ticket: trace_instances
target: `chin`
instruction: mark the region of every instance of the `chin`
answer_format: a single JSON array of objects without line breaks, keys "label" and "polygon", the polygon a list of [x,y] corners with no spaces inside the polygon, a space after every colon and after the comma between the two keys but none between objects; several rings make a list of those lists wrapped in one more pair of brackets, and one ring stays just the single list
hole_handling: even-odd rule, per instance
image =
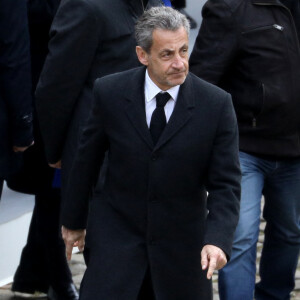
[{"label": "chin", "polygon": [[171,83],[170,81],[172,87],[175,86],[183,84],[186,78],[186,76],[183,76],[185,77],[175,80],[174,79]]}]

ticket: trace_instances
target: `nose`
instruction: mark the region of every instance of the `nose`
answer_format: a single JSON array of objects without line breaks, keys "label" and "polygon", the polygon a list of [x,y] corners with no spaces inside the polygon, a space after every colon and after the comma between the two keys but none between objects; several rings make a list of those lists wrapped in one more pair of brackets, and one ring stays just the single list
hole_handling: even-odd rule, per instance
[{"label": "nose", "polygon": [[176,57],[175,55],[172,63],[172,67],[178,69],[182,69],[184,66],[184,58],[179,55],[176,55]]}]

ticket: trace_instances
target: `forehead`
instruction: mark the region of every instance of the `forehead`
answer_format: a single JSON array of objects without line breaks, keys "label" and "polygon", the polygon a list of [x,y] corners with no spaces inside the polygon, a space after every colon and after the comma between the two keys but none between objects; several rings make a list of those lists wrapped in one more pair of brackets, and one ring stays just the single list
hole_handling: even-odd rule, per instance
[{"label": "forehead", "polygon": [[154,50],[158,50],[166,48],[169,49],[176,49],[188,44],[188,36],[186,31],[183,26],[178,29],[179,30],[173,31],[161,29],[155,29],[152,36],[153,40],[151,49]]}]

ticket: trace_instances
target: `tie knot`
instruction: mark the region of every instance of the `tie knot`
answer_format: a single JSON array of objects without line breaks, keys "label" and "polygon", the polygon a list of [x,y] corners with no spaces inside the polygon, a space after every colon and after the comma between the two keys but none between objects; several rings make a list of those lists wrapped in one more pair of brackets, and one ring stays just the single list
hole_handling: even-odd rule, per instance
[{"label": "tie knot", "polygon": [[167,92],[163,93],[158,93],[156,96],[156,107],[164,107],[171,97],[169,93]]}]

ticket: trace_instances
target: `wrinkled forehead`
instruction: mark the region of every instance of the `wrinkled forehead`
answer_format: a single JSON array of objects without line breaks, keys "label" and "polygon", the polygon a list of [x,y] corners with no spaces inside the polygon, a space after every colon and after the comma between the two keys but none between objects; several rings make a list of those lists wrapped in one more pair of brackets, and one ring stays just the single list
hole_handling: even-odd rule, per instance
[{"label": "wrinkled forehead", "polygon": [[152,45],[151,49],[155,49],[157,50],[162,48],[166,48],[175,49],[183,47],[188,47],[188,35],[184,27],[180,27],[180,28],[174,31],[162,29],[155,29],[152,34]]}]

